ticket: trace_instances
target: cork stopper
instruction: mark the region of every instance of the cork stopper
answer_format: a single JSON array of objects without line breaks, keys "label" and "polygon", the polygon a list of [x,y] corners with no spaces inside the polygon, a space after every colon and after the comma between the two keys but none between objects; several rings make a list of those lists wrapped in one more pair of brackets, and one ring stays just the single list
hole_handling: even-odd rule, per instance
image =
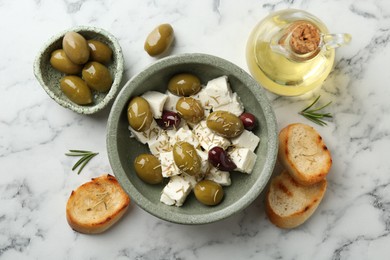
[{"label": "cork stopper", "polygon": [[301,22],[293,27],[289,43],[292,50],[293,51],[298,54],[307,54],[312,52],[318,49],[320,42],[320,32],[318,28],[312,24],[307,22]]}]

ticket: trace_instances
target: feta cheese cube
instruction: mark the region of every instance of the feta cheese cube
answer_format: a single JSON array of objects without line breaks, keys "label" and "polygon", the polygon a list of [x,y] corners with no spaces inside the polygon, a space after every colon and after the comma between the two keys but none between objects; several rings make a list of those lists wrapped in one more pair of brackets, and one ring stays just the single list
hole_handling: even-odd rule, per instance
[{"label": "feta cheese cube", "polygon": [[208,159],[208,153],[202,150],[198,149],[197,148],[197,152],[202,161],[207,161]]},{"label": "feta cheese cube", "polygon": [[172,151],[172,147],[169,141],[169,137],[165,131],[162,131],[160,136],[155,140],[152,140],[148,141],[148,145],[151,153],[157,157],[159,157],[160,153],[163,152],[168,152]]},{"label": "feta cheese cube", "polygon": [[191,144],[196,148],[199,147],[199,142],[197,138],[192,131],[188,129],[180,128],[173,137],[173,138],[170,139],[170,142],[172,146],[177,142],[187,142]]},{"label": "feta cheese cube", "polygon": [[210,109],[204,109],[204,118],[206,118],[210,115],[211,111]]},{"label": "feta cheese cube", "polygon": [[209,81],[204,89],[208,97],[208,101],[210,106],[214,108],[223,105],[227,104],[231,102],[232,92],[229,85],[227,76],[223,76],[219,77]]},{"label": "feta cheese cube", "polygon": [[183,177],[179,176],[173,176],[165,187],[164,187],[160,201],[164,203],[167,202],[168,205],[173,205],[172,202],[173,200],[175,206],[182,206],[186,198],[190,192],[191,191],[191,187],[190,182],[184,179]]},{"label": "feta cheese cube", "polygon": [[237,168],[234,170],[250,174],[252,172],[254,165],[256,161],[257,155],[248,148],[236,148],[229,152],[229,155],[232,161],[236,164]]},{"label": "feta cheese cube", "polygon": [[231,103],[232,93],[231,89],[227,80],[227,76],[223,76],[209,81],[205,87],[200,90],[197,94],[193,96],[195,99],[199,100],[201,104],[204,109],[209,110],[216,107]]},{"label": "feta cheese cube", "polygon": [[210,165],[208,161],[208,153],[204,151],[201,150],[197,150],[197,152],[201,160],[201,175],[204,175],[209,171]]},{"label": "feta cheese cube", "polygon": [[219,111],[224,110],[222,111],[227,111],[234,114],[234,115],[239,116],[244,112],[244,107],[237,93],[233,93],[232,96],[231,101],[230,103],[218,106],[213,109],[215,111]]},{"label": "feta cheese cube", "polygon": [[172,128],[174,129],[165,130],[166,133],[170,139],[174,137],[179,129],[189,130],[190,129],[187,124],[185,120],[183,119],[181,119],[181,121],[177,129]]},{"label": "feta cheese cube", "polygon": [[198,93],[192,96],[195,99],[199,101],[204,109],[209,111],[212,107],[209,101],[210,97],[209,98],[207,91],[203,87]]},{"label": "feta cheese cube", "polygon": [[160,198],[160,202],[161,202],[165,204],[170,206],[175,204],[175,201],[173,200],[164,193],[162,193]]},{"label": "feta cheese cube", "polygon": [[223,186],[230,186],[231,184],[230,173],[226,171],[221,171],[218,169],[214,167],[211,167],[209,171],[205,176],[206,181],[207,180],[211,180]]},{"label": "feta cheese cube", "polygon": [[260,138],[254,134],[250,131],[246,130],[244,130],[241,135],[240,135],[237,137],[231,139],[232,144],[236,147],[244,148],[248,148],[249,149],[253,152],[259,144]]},{"label": "feta cheese cube", "polygon": [[168,97],[168,95],[155,91],[148,91],[142,95],[143,98],[147,100],[149,104],[152,111],[153,117],[157,119],[157,118],[161,118],[164,105]]},{"label": "feta cheese cube", "polygon": [[167,110],[177,112],[176,108],[176,104],[180,97],[173,94],[169,91],[166,91],[167,98],[164,105],[164,110]]},{"label": "feta cheese cube", "polygon": [[184,178],[184,180],[188,181],[190,183],[191,189],[193,189],[197,183],[201,180],[202,180],[203,176],[202,175],[192,176],[185,173],[182,173],[180,176]]},{"label": "feta cheese cube", "polygon": [[194,127],[193,131],[203,149],[207,151],[216,146],[219,146],[225,149],[230,145],[230,141],[227,139],[214,133],[208,128],[205,119],[198,124]]},{"label": "feta cheese cube", "polygon": [[134,130],[134,129],[129,126],[128,129],[129,129],[131,133],[130,137],[136,139],[143,144],[145,144],[150,141],[155,140],[160,136],[162,130],[157,124],[155,121],[156,120],[153,120],[149,129],[143,132],[139,132]]},{"label": "feta cheese cube", "polygon": [[177,131],[178,130],[172,129],[168,130],[166,130],[166,133],[169,138],[169,139],[171,143],[171,139],[173,139]]},{"label": "feta cheese cube", "polygon": [[160,158],[162,174],[163,177],[170,177],[175,176],[181,174],[181,172],[175,163],[173,157],[173,153],[171,152],[161,152],[159,158]]}]

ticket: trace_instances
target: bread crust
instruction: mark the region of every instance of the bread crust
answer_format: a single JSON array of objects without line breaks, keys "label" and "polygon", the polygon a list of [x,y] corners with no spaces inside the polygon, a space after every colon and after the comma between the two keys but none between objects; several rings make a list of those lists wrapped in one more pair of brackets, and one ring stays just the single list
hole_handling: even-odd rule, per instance
[{"label": "bread crust", "polygon": [[[295,181],[303,185],[311,185],[319,182],[325,178],[329,172],[332,165],[332,160],[330,152],[324,143],[322,138],[319,134],[313,127],[299,123],[291,124],[282,129],[279,134],[279,144],[278,157],[280,162],[288,171]],[[300,167],[303,163],[306,167]],[[311,151],[306,153],[305,149]]]},{"label": "bread crust", "polygon": [[[304,186],[298,183],[285,171],[280,174],[280,175],[273,178],[266,195],[265,207],[267,216],[273,224],[281,228],[294,228],[304,223],[315,211],[323,198],[326,191],[327,183],[326,179],[321,180],[320,182],[310,186]],[[288,209],[286,205],[291,205],[288,207],[294,208],[293,210]]]},{"label": "bread crust", "polygon": [[89,182],[85,183],[72,192],[68,200],[66,208],[66,215],[68,224],[77,232],[89,234],[95,234],[103,232],[116,223],[123,215],[126,211],[130,203],[130,199],[124,190],[123,190],[114,176],[107,174],[105,174],[99,177],[94,178]]}]

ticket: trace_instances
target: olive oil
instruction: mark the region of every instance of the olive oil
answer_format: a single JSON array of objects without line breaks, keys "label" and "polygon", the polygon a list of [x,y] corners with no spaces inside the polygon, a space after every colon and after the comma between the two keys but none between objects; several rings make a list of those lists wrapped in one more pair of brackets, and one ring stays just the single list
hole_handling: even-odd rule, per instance
[{"label": "olive oil", "polygon": [[[289,9],[271,14],[263,20],[255,27],[250,36],[247,45],[246,56],[249,69],[253,77],[265,88],[277,94],[287,96],[294,96],[303,94],[321,85],[331,71],[334,63],[335,53],[334,47],[332,48],[323,47],[319,45],[317,50],[310,55],[295,58],[289,55],[289,49],[284,46],[277,46],[283,44],[283,37],[289,33],[289,28],[292,24],[304,21],[317,28],[321,37],[328,35],[328,31],[324,24],[316,18],[308,13],[298,10]],[[321,42],[323,45],[323,38]]]}]

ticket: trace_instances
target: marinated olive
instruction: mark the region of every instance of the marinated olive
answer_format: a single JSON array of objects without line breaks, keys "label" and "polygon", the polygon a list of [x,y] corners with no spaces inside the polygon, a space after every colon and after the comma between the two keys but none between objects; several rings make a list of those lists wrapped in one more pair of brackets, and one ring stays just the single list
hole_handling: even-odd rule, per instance
[{"label": "marinated olive", "polygon": [[179,127],[181,120],[178,114],[172,111],[164,110],[162,114],[162,118],[160,119],[156,119],[157,124],[163,129],[165,130],[175,128],[173,129],[177,129]]},{"label": "marinated olive", "polygon": [[157,27],[150,33],[146,39],[144,46],[145,51],[151,56],[156,56],[161,54],[167,50],[169,48],[173,41],[174,37],[174,32],[172,26],[169,24],[162,24]]},{"label": "marinated olive", "polygon": [[203,204],[211,206],[219,204],[223,198],[224,194],[224,192],[221,185],[213,181],[209,180],[202,180],[196,184],[194,188],[194,192],[195,196],[199,202],[203,203]]},{"label": "marinated olive", "polygon": [[191,74],[185,73],[181,74],[178,74],[171,78],[168,84],[168,90],[172,93],[178,96],[190,96],[195,94],[200,90],[201,86],[199,78]]},{"label": "marinated olive", "polygon": [[111,87],[112,83],[112,79],[111,75],[109,71],[105,66],[98,62],[92,61],[94,62],[90,62],[85,65],[82,71],[82,78],[85,80],[89,87],[99,92],[107,92]]},{"label": "marinated olive", "polygon": [[223,148],[216,146],[209,150],[208,155],[208,161],[215,167],[222,171],[231,171],[237,168],[236,164],[231,160],[227,153]]},{"label": "marinated olive", "polygon": [[81,34],[74,32],[67,32],[64,37],[63,40],[62,45],[64,50],[66,54],[73,63],[79,64],[83,64],[87,62],[89,58],[90,53],[88,45],[86,40]]},{"label": "marinated olive", "polygon": [[64,76],[60,81],[60,85],[61,89],[63,92],[69,99],[77,104],[82,105],[90,104],[92,101],[92,97],[91,92],[86,83],[80,77],[76,76]]},{"label": "marinated olive", "polygon": [[226,111],[216,111],[211,113],[208,117],[206,122],[208,127],[209,128],[213,131],[222,136],[228,138],[233,138],[238,136],[243,132],[244,128],[244,126],[242,122],[238,117],[231,113]]},{"label": "marinated olive", "polygon": [[199,101],[195,100],[194,98],[188,97],[181,97],[177,102],[176,106],[176,110],[177,110],[179,115],[188,122],[190,123],[194,123],[195,124],[201,121],[204,117],[204,111]]},{"label": "marinated olive", "polygon": [[256,119],[254,115],[250,113],[246,112],[242,114],[241,113],[240,117],[239,117],[243,124],[245,129],[249,130],[253,130],[256,124]]},{"label": "marinated olive", "polygon": [[129,124],[134,130],[139,132],[143,132],[149,129],[151,124],[153,120],[153,117],[151,109],[149,104],[144,98],[140,97],[134,97],[130,102],[128,106],[127,115]]},{"label": "marinated olive", "polygon": [[173,148],[173,155],[174,161],[178,168],[184,172],[188,174],[193,176],[199,174],[200,172],[201,165],[201,161],[197,152],[193,145],[187,142],[176,142]]},{"label": "marinated olive", "polygon": [[73,63],[68,57],[65,53],[63,49],[58,49],[60,50],[55,50],[51,55],[50,62],[52,66],[52,67],[61,72],[68,74],[77,74],[81,72],[82,68],[82,66],[78,64]]},{"label": "marinated olive", "polygon": [[140,179],[141,179],[145,182],[151,184],[156,184],[161,183],[163,179],[160,161],[153,155],[149,154],[140,154],[134,161],[134,166],[136,173]]},{"label": "marinated olive", "polygon": [[95,40],[88,40],[87,42],[90,52],[90,59],[94,61],[105,64],[109,62],[111,62],[110,61],[112,57],[112,52],[111,48],[107,45],[99,41]]}]

